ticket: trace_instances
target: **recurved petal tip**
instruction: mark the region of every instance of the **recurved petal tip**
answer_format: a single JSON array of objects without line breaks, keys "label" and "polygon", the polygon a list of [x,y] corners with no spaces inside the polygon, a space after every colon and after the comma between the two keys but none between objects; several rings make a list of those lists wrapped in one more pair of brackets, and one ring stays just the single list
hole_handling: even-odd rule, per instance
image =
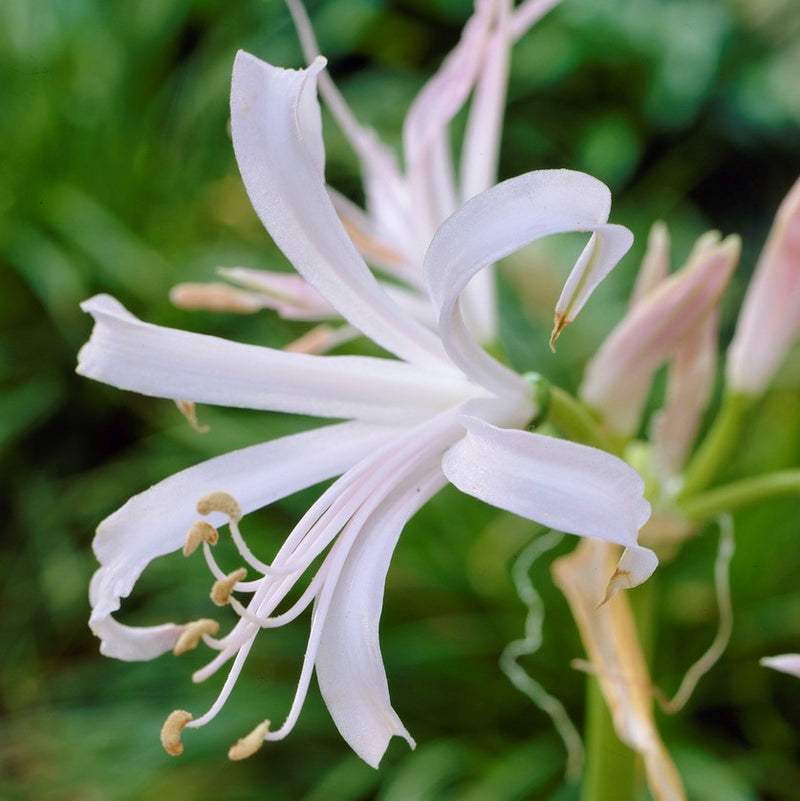
[{"label": "recurved petal tip", "polygon": [[555,342],[562,332],[570,322],[565,316],[557,312],[554,317],[554,326],[550,335],[549,344],[551,351],[555,353]]},{"label": "recurved petal tip", "polygon": [[767,667],[782,672],[796,676],[800,678],[800,654],[784,654],[779,656],[765,657],[759,660],[760,666]]},{"label": "recurved petal tip", "polygon": [[621,589],[630,589],[642,583],[651,576],[658,564],[658,559],[653,551],[640,546],[633,547],[629,546],[625,550],[612,576],[607,585],[603,598],[598,606],[602,606],[617,594]]}]

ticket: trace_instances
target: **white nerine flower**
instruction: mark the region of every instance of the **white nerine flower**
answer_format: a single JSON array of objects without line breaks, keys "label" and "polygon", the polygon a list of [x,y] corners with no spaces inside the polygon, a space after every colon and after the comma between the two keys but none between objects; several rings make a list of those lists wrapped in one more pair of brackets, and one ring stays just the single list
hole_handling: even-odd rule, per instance
[{"label": "white nerine flower", "polygon": [[[365,761],[376,766],[393,734],[413,741],[391,706],[377,637],[384,582],[393,549],[408,518],[449,481],[468,494],[551,527],[625,546],[613,586],[632,586],[646,579],[656,567],[656,555],[637,544],[637,532],[650,514],[641,479],[626,463],[604,452],[525,430],[537,412],[527,381],[494,360],[478,346],[465,325],[459,298],[470,279],[485,267],[538,237],[566,231],[590,231],[590,240],[569,277],[556,311],[560,319],[570,320],[631,243],[629,231],[607,223],[611,196],[602,182],[572,171],[535,171],[490,188],[467,203],[437,230],[425,255],[425,286],[438,325],[436,334],[393,301],[380,287],[342,225],[324,185],[320,116],[315,90],[322,59],[303,71],[281,70],[240,52],[234,66],[231,109],[234,149],[249,197],[270,234],[301,275],[352,325],[396,357],[316,356],[269,349],[142,323],[108,295],[91,298],[83,306],[96,320],[91,338],[79,354],[79,373],[118,387],[162,398],[304,414],[346,421],[223,455],[172,476],[134,498],[100,524],[94,547],[101,565],[91,583],[91,625],[107,655],[129,660],[150,659],[171,649],[180,653],[203,642],[218,653],[193,678],[201,681],[232,660],[232,667],[215,704],[198,719],[181,710],[170,715],[161,736],[169,753],[181,752],[180,730],[207,724],[224,705],[259,630],[289,623],[313,603],[309,640],[296,695],[285,723],[273,731],[264,721],[231,749],[231,758],[247,757],[265,740],[280,739],[294,727],[315,669],[323,697],[342,736]],[[163,554],[202,547],[214,580],[213,602],[231,605],[240,618],[224,637],[213,619],[135,629],[113,618],[148,562]],[[238,525],[243,515],[299,490],[340,476],[313,504],[269,563],[260,560],[246,544]],[[219,525],[226,522],[243,561],[228,573],[217,564],[212,551]],[[289,591],[304,579],[308,586],[289,609],[281,606]]]},{"label": "white nerine flower", "polygon": [[[361,125],[327,73],[319,75],[319,93],[360,162],[365,198],[363,209],[328,186],[335,208],[360,254],[379,272],[392,277],[393,283],[383,282],[384,289],[403,307],[431,328],[437,326],[426,293],[422,267],[427,248],[438,226],[465,202],[496,182],[511,46],[561,0],[526,0],[515,8],[512,0],[476,0],[474,13],[466,23],[459,42],[413,100],[403,123],[402,169],[396,153],[382,141],[374,131]],[[287,319],[333,321],[341,318],[329,302],[298,275],[236,267],[219,269],[221,275],[244,289],[222,284],[181,284],[173,288],[171,299],[183,308],[223,309],[247,313],[270,307]],[[492,269],[484,269],[466,289],[461,299],[462,311],[471,331],[481,343],[496,339],[495,293]],[[353,328],[323,325],[291,347],[312,352],[324,352],[358,333]],[[309,65],[321,54],[312,27],[300,0],[287,0]],[[469,102],[469,112],[456,169],[451,151],[450,122]]]}]

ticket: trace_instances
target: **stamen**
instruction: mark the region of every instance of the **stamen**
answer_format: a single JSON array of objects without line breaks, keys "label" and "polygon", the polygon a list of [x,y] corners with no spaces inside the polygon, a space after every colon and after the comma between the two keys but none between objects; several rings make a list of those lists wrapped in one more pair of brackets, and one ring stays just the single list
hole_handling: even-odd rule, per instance
[{"label": "stamen", "polygon": [[220,491],[215,491],[202,496],[197,503],[197,509],[198,513],[205,516],[214,511],[218,511],[227,515],[230,519],[238,522],[242,517],[242,511],[240,506],[236,500],[226,492]]},{"label": "stamen", "polygon": [[238,740],[229,750],[228,755],[229,759],[237,761],[245,759],[251,756],[258,751],[264,742],[265,736],[269,729],[270,721],[265,720],[246,736]]},{"label": "stamen", "polygon": [[[432,455],[451,441],[456,424],[448,417],[443,421],[438,418],[421,428],[434,427],[434,438],[419,437],[419,428],[404,439],[399,449],[396,442],[387,455],[388,447],[365,459],[336,482],[313,504],[287,538],[261,581],[246,609],[232,596],[228,602],[238,611],[246,611],[230,633],[211,647],[222,649],[207,665],[194,673],[191,680],[198,682],[205,680],[232,658],[233,663],[218,696],[208,711],[191,723],[192,728],[205,725],[215,717],[229,698],[260,627],[279,625],[292,619],[316,597],[307,647],[293,701],[286,719],[279,729],[272,731],[264,723],[231,748],[231,759],[244,758],[255,752],[263,740],[276,740],[285,737],[295,724],[308,691],[325,620],[338,577],[364,523],[392,490],[415,473],[424,462],[433,469]],[[287,612],[271,617],[272,612],[296,583],[299,577],[335,539],[332,549],[298,602]],[[241,515],[238,504],[225,492],[215,492],[203,497],[198,504],[198,512],[221,511]],[[425,483],[416,490],[420,498],[431,497]],[[212,571],[220,581],[226,578],[217,568],[212,558]],[[231,532],[238,528],[232,515]],[[437,466],[433,484],[440,480]],[[211,548],[203,546],[208,560]],[[202,637],[210,645],[208,635]]]},{"label": "stamen", "polygon": [[239,616],[261,628],[274,628],[282,626],[298,617],[308,606],[316,595],[325,578],[325,573],[322,567],[315,575],[302,595],[289,609],[278,615],[258,616],[234,598],[230,598],[230,605]]},{"label": "stamen", "polygon": [[[224,705],[229,697],[235,685],[239,675],[255,640],[256,629],[250,638],[244,641],[235,656],[234,662],[217,697],[211,707],[200,717],[192,722],[192,727],[201,727],[213,720]],[[209,666],[192,674],[192,682],[199,683],[208,677],[201,675]],[[220,660],[221,665],[231,657],[231,653],[221,652],[214,661]]]},{"label": "stamen", "polygon": [[[275,568],[261,561],[251,552],[243,538],[236,519],[231,519],[228,524],[231,537],[240,555],[250,567],[264,575],[286,575],[305,569],[306,565],[304,562],[295,564],[291,563]],[[210,549],[206,547],[204,551],[209,568],[218,580],[224,578],[225,574],[216,563]],[[198,521],[197,525],[206,526],[218,536],[218,531],[204,521]],[[235,509],[240,509],[239,505],[231,496],[227,496],[227,500],[231,501],[236,505]],[[246,587],[248,591],[254,589],[258,582],[250,582],[250,586]],[[216,539],[212,541],[206,538],[205,543],[212,545],[216,544]],[[204,496],[200,501],[201,504],[208,496]],[[224,493],[213,493],[221,495],[227,495]],[[186,555],[186,545],[183,551]],[[196,546],[192,546],[192,553]],[[239,589],[244,590],[244,586]],[[204,504],[203,509],[207,508]]]},{"label": "stamen", "polygon": [[200,619],[186,624],[185,628],[175,644],[173,648],[173,654],[178,656],[197,647],[203,635],[215,635],[219,630],[219,623],[211,619]]},{"label": "stamen", "polygon": [[175,400],[176,406],[195,432],[203,434],[210,431],[210,425],[200,425],[197,416],[195,403],[187,400]]},{"label": "stamen", "polygon": [[218,541],[219,537],[217,529],[207,522],[198,520],[189,529],[183,549],[183,554],[189,557],[204,541],[210,545],[216,545]]},{"label": "stamen", "polygon": [[[288,344],[284,349],[289,352],[317,355],[325,353],[340,342],[339,329],[326,324],[321,324],[316,326],[297,339]],[[352,336],[348,325],[346,333],[348,337]]]},{"label": "stamen", "polygon": [[[214,557],[211,547],[205,542],[203,548],[204,556],[209,570],[216,580],[221,580],[225,579],[227,574],[220,568]],[[236,591],[243,592],[254,592],[263,584],[263,577],[249,581],[241,581]]]},{"label": "stamen", "polygon": [[210,593],[210,597],[214,604],[218,606],[225,606],[231,601],[231,594],[236,584],[246,576],[247,572],[246,568],[242,567],[230,573],[224,578],[217,580],[214,584]]},{"label": "stamen", "polygon": [[390,263],[395,269],[403,267],[404,262],[403,256],[386,243],[358,224],[356,220],[339,213],[339,218],[351,239],[361,253],[368,261],[377,260]]},{"label": "stamen", "polygon": [[199,310],[248,314],[256,312],[263,308],[264,304],[257,294],[237,289],[221,283],[183,283],[175,286],[170,290],[169,295],[170,300],[176,307],[188,310]]},{"label": "stamen", "polygon": [[185,748],[181,742],[181,733],[183,729],[192,719],[192,715],[188,712],[184,710],[174,710],[167,718],[161,729],[160,738],[163,746],[167,753],[173,756],[180,755]]}]

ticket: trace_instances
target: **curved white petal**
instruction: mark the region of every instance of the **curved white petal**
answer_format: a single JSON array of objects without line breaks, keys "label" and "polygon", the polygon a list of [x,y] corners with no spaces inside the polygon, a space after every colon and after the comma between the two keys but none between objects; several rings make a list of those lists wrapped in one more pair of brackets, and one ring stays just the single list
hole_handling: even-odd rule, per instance
[{"label": "curved white petal", "polygon": [[[341,473],[396,433],[396,429],[355,423],[345,423],[286,437],[223,455],[177,473],[131,499],[99,525],[93,547],[101,566],[95,574],[90,587],[90,600],[93,607],[90,624],[97,635],[104,639],[103,652],[121,659],[149,659],[171,648],[182,627],[157,627],[134,630],[109,621],[109,616],[119,608],[121,598],[128,596],[142,571],[152,559],[183,548],[189,526],[197,519],[196,503],[206,493],[219,490],[227,492],[236,498],[245,514],[292,493]],[[220,513],[208,518],[213,525],[227,522]]]},{"label": "curved white petal", "polygon": [[635,559],[631,554],[620,568],[631,571],[626,584],[634,586],[647,578],[658,563],[655,555],[637,544],[638,531],[650,515],[650,504],[643,498],[644,484],[637,472],[623,461],[603,451],[575,443],[529,432],[496,428],[476,418],[463,416],[462,420],[467,430],[466,436],[445,453],[442,468],[448,479],[462,491],[496,506],[558,530],[617,543],[640,553]]},{"label": "curved white petal", "polygon": [[[368,263],[415,286],[421,285],[421,273],[410,264],[409,253],[408,230],[405,223],[396,224],[391,222],[387,225],[379,218],[380,214],[368,214],[360,207],[336,190],[329,186],[328,191],[338,215],[346,231],[361,254]],[[385,208],[386,202],[380,202],[379,207]]]},{"label": "curved white petal", "polygon": [[[425,258],[424,273],[431,297],[439,312],[439,328],[444,346],[455,363],[469,376],[491,389],[500,392],[520,392],[521,379],[486,354],[470,336],[459,306],[459,295],[473,276],[483,268],[537,239],[548,235],[570,231],[595,232],[567,281],[567,286],[579,284],[578,295],[584,297],[611,268],[629,247],[632,237],[626,228],[605,224],[610,207],[610,193],[605,185],[588,175],[568,170],[545,170],[528,173],[503,182],[474,197],[442,224],[431,243]],[[589,251],[595,255],[590,264],[587,260]]]},{"label": "curved white petal", "polygon": [[[414,211],[410,208],[406,182],[400,172],[395,155],[378,137],[374,131],[361,125],[356,118],[328,74],[324,71],[318,74],[319,92],[343,134],[358,157],[361,166],[367,205],[378,227],[384,235],[401,234],[401,242],[394,242],[394,247],[404,251],[409,242],[402,242],[403,235],[406,239],[413,228],[411,221]],[[286,0],[296,28],[307,64],[311,64],[321,55],[312,26],[303,4],[297,0]]]},{"label": "curved white petal", "polygon": [[440,347],[431,333],[396,307],[381,289],[340,222],[324,184],[315,155],[322,146],[316,126],[304,124],[305,114],[312,106],[319,111],[315,95],[316,75],[324,67],[324,59],[319,59],[307,70],[282,70],[240,51],[234,65],[231,91],[231,117],[233,144],[241,175],[253,207],[274,240],[298,271],[350,322],[375,342],[404,359],[429,364],[439,364],[442,357]]},{"label": "curved white petal", "polygon": [[519,39],[540,19],[554,7],[559,4],[562,0],[523,0],[514,11],[511,21],[511,33],[514,41]]},{"label": "curved white petal", "polygon": [[392,736],[402,736],[414,747],[414,742],[391,705],[387,680],[380,651],[378,627],[382,607],[385,578],[394,549],[405,524],[412,515],[447,483],[438,468],[434,474],[420,480],[378,509],[363,526],[338,579],[327,613],[315,665],[321,693],[341,735],[361,758],[373,767],[377,767]]},{"label": "curved white petal", "polygon": [[509,26],[509,0],[499,0],[496,25],[486,43],[484,56],[476,82],[461,151],[459,176],[461,201],[464,202],[493,185],[496,181],[503,117],[505,111],[511,44]]},{"label": "curved white petal", "polygon": [[769,657],[765,657],[760,660],[760,665],[774,669],[781,672],[800,677],[800,654],[786,654]]},{"label": "curved white petal", "polygon": [[628,229],[619,225],[607,224],[596,226],[590,239],[570,273],[555,307],[555,318],[553,331],[551,335],[551,346],[562,330],[573,321],[595,289],[608,274],[629,249],[633,241],[633,235]]},{"label": "curved white petal", "polygon": [[435,372],[391,359],[343,356],[315,356],[232,342],[224,339],[161,327],[139,321],[110,296],[97,296],[83,303],[82,308],[93,315],[96,323],[90,339],[80,351],[77,373],[117,387],[157,397],[236,407],[393,423],[420,419],[473,393],[474,389],[453,370]]},{"label": "curved white petal", "polygon": [[465,25],[459,42],[447,56],[437,72],[428,80],[414,100],[405,119],[403,131],[404,152],[409,172],[413,171],[418,164],[425,161],[434,142],[441,137],[448,124],[466,101],[475,84],[483,60],[493,15],[494,0],[477,0],[475,12]]},{"label": "curved white petal", "polygon": [[[496,182],[504,111],[506,98],[511,44],[509,26],[509,15],[511,3],[507,0],[502,0],[498,5],[496,25],[486,45],[486,50],[474,91],[461,150],[459,176],[461,205]],[[471,333],[479,343],[491,343],[497,338],[497,303],[494,270],[488,265],[465,288],[461,301],[466,323]]]},{"label": "curved white petal", "polygon": [[185,626],[171,623],[149,627],[139,627],[122,624],[109,615],[97,619],[90,623],[93,634],[100,639],[100,654],[125,661],[146,661],[157,657],[173,649],[177,641],[185,629]]},{"label": "curved white petal", "polygon": [[437,228],[459,205],[458,190],[455,181],[448,129],[450,121],[463,106],[473,89],[485,57],[487,40],[491,32],[495,0],[476,0],[475,11],[464,27],[460,41],[446,57],[439,69],[423,87],[412,103],[403,125],[403,145],[408,182],[419,239],[424,248]]}]

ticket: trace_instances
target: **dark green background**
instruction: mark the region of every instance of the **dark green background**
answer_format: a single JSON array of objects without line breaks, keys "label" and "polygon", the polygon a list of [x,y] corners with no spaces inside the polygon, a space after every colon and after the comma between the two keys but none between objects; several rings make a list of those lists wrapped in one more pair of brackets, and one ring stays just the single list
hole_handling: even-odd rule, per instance
[{"label": "dark green background", "polygon": [[[261,636],[230,704],[211,727],[188,734],[183,757],[167,758],[157,741],[161,721],[176,706],[200,712],[211,701],[219,682],[194,687],[188,679],[201,654],[131,665],[102,658],[87,625],[92,530],[99,520],[151,483],[211,455],[303,428],[309,421],[274,415],[201,408],[211,433],[195,435],[171,404],[117,391],[74,376],[75,354],[91,328],[77,303],[95,292],[110,292],[146,320],[280,347],[304,330],[266,314],[243,318],[172,309],[166,293],[178,280],[211,280],[218,265],[278,268],[285,263],[255,219],[238,178],[226,126],[230,68],[238,47],[285,67],[302,63],[288,16],[280,2],[192,0],[1,0],[0,5],[0,428],[3,541],[0,577],[0,796],[4,799],[379,799],[383,801],[576,798],[576,788],[562,784],[564,754],[547,718],[512,688],[496,667],[503,645],[522,634],[524,612],[508,577],[509,564],[533,533],[533,526],[446,490],[408,525],[390,570],[381,636],[394,704],[419,744],[413,753],[397,740],[377,772],[362,764],[342,743],[314,687],[294,734],[243,764],[228,763],[226,748],[265,715],[280,721],[290,702],[305,645],[307,620]],[[729,338],[741,294],[778,202],[800,172],[800,16],[794,0],[567,0],[515,48],[501,165],[502,178],[540,167],[582,168],[606,181],[616,196],[612,220],[633,228],[638,244],[562,339],[557,358],[547,351],[547,323],[558,278],[533,271],[523,257],[507,266],[502,283],[504,345],[516,368],[539,370],[573,390],[596,341],[620,317],[651,220],[668,220],[680,259],[696,235],[711,227],[744,235],[743,263],[723,309],[723,339]],[[795,498],[739,514],[733,576],[735,631],[729,650],[680,716],[660,723],[694,800],[796,799],[799,785],[800,682],[757,667],[758,656],[800,649],[800,505]],[[309,5],[331,71],[358,115],[396,145],[407,103],[455,41],[471,6],[462,0],[391,2],[346,0]],[[713,637],[716,614],[710,580],[716,537],[711,533],[692,542],[657,577],[659,635],[653,668],[656,682],[669,693]],[[730,476],[799,464],[800,455],[799,367],[797,353],[760,407],[729,471]],[[582,650],[565,604],[550,582],[546,559],[532,573],[546,600],[545,644],[525,666],[581,720],[585,679],[567,666]],[[133,618],[154,622],[207,615],[208,578],[199,564],[174,557],[152,566],[129,607]],[[314,496],[305,492],[243,521],[245,531],[269,553]],[[360,189],[354,158],[327,118],[328,180],[358,200]]]}]

